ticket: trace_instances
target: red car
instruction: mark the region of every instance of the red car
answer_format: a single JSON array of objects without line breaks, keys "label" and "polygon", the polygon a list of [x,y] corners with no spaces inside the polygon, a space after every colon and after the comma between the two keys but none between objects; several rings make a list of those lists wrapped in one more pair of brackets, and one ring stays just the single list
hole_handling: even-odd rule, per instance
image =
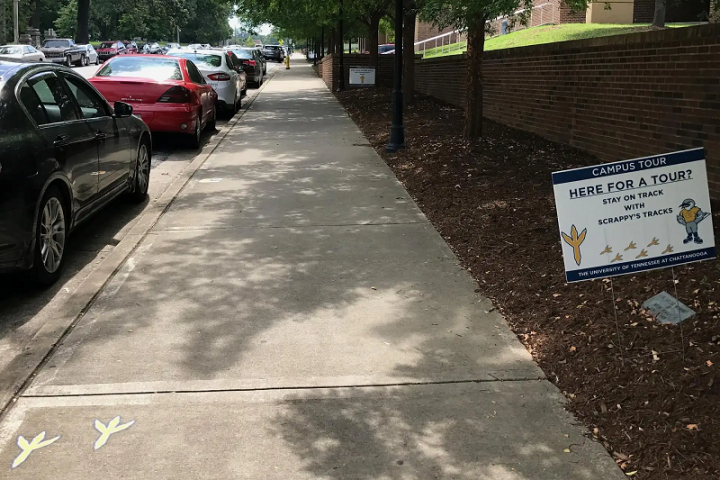
[{"label": "red car", "polygon": [[216,107],[217,95],[213,88],[207,84],[203,76],[192,61],[183,58],[160,55],[151,56],[141,55],[123,55],[112,58],[102,67],[89,80],[111,104],[116,101],[124,102],[133,106],[133,113],[141,118],[148,126],[152,132],[175,132],[187,135],[193,147],[199,148],[201,133],[206,127],[214,130],[216,122]]},{"label": "red car", "polygon": [[97,49],[98,56],[101,62],[104,62],[109,59],[115,56],[129,53],[125,45],[122,41],[107,41],[101,43]]},{"label": "red car", "polygon": [[128,54],[134,54],[138,53],[138,51],[137,44],[133,41],[122,41],[125,46]]}]

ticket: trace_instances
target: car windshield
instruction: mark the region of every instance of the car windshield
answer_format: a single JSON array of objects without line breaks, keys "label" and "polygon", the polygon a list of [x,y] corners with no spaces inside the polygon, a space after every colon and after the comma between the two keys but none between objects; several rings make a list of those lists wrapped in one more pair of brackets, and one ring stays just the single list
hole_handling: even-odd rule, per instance
[{"label": "car windshield", "polygon": [[232,50],[232,51],[238,58],[243,59],[251,59],[253,58],[253,54],[248,50],[244,50],[241,49],[237,50]]},{"label": "car windshield", "polygon": [[100,44],[99,48],[104,49],[111,49],[116,48],[116,43],[114,42],[104,42]]},{"label": "car windshield", "polygon": [[55,48],[66,47],[70,46],[70,42],[67,40],[49,40],[44,43],[44,47],[47,48]]},{"label": "car windshield", "polygon": [[10,46],[2,46],[4,47],[0,47],[0,54],[21,54],[22,52],[21,48],[20,47]]},{"label": "car windshield", "polygon": [[173,52],[168,55],[176,56],[192,60],[199,69],[208,68],[219,68],[222,64],[222,57],[218,55],[204,54],[188,52]]},{"label": "car windshield", "polygon": [[156,81],[171,80],[182,80],[183,78],[178,61],[170,59],[136,56],[119,56],[114,58],[103,66],[96,74],[97,77],[135,77],[151,79]]},{"label": "car windshield", "polygon": [[282,47],[276,46],[267,46],[263,48],[266,50],[278,50]]}]

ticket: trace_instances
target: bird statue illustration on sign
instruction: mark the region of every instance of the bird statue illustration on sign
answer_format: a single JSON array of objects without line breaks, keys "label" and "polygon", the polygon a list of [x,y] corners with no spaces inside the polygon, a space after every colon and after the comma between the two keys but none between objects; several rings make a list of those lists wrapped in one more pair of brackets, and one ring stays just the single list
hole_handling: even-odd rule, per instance
[{"label": "bird statue illustration on sign", "polygon": [[684,200],[680,206],[681,210],[677,217],[678,224],[685,225],[687,236],[683,241],[684,245],[692,241],[697,244],[702,244],[703,242],[698,233],[698,224],[711,214],[704,212],[696,206],[696,202],[692,199],[689,198]]}]

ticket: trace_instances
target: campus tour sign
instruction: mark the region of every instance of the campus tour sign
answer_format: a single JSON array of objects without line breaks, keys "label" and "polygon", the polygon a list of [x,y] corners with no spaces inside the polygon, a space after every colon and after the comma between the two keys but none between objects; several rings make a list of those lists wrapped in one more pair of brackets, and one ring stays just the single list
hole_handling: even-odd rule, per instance
[{"label": "campus tour sign", "polygon": [[350,67],[349,72],[349,84],[357,86],[366,86],[371,87],[375,85],[375,68],[355,67]]},{"label": "campus tour sign", "polygon": [[633,273],[715,258],[716,254],[714,238],[704,150],[700,148],[655,156],[556,172],[552,176],[567,282],[573,282]]}]

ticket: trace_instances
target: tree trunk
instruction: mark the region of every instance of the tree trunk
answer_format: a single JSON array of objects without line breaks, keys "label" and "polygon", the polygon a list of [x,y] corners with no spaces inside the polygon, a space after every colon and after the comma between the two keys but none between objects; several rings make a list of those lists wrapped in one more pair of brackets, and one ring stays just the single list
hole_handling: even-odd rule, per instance
[{"label": "tree trunk", "polygon": [[382,12],[372,12],[370,19],[370,23],[368,33],[368,48],[370,57],[369,59],[370,65],[368,66],[375,68],[376,72],[375,78],[377,86],[380,83],[378,81],[379,77],[378,73],[379,67],[379,62],[378,43],[379,27],[380,21],[383,15]]},{"label": "tree trunk", "polygon": [[325,37],[324,33],[325,31],[324,27],[321,28],[320,45],[320,59],[324,58],[325,52]]},{"label": "tree trunk", "polygon": [[31,21],[31,26],[36,29],[40,29],[40,24],[42,8],[42,0],[35,0],[34,5],[34,10],[33,15]]},{"label": "tree trunk", "polygon": [[469,23],[467,32],[468,36],[466,92],[465,136],[472,144],[481,138],[482,134],[483,105],[482,84],[482,65],[484,49],[485,33],[485,18],[479,18]]},{"label": "tree trunk", "polygon": [[81,44],[85,44],[89,43],[89,24],[90,4],[90,0],[78,0],[77,26],[76,43]]},{"label": "tree trunk", "polygon": [[415,32],[417,12],[415,2],[406,0],[405,5],[404,25],[403,34],[403,82],[404,102],[405,106],[414,104],[415,85]]},{"label": "tree trunk", "polygon": [[652,26],[659,28],[665,28],[666,6],[666,0],[655,0],[655,8],[653,21]]},{"label": "tree trunk", "polygon": [[0,44],[4,44],[8,43],[7,40],[7,27],[6,23],[7,17],[7,5],[6,0],[0,0]]}]

